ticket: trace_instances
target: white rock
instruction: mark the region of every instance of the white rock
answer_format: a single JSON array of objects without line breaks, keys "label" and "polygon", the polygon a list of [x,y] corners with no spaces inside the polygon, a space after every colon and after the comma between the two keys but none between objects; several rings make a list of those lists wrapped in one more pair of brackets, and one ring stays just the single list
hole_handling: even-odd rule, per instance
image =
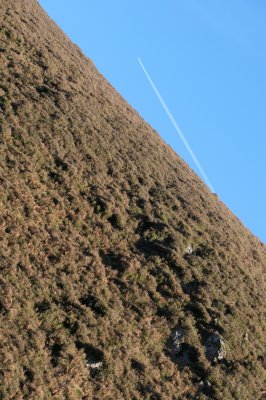
[{"label": "white rock", "polygon": [[101,368],[103,364],[102,362],[89,362],[86,364],[88,368],[95,369]]},{"label": "white rock", "polygon": [[185,254],[192,254],[194,250],[192,246],[190,245],[188,245],[185,250]]}]

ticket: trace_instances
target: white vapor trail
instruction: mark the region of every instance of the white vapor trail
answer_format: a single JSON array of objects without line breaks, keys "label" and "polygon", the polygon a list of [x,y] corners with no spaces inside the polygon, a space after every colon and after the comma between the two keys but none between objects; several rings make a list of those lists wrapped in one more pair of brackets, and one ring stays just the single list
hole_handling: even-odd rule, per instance
[{"label": "white vapor trail", "polygon": [[147,78],[158,98],[165,111],[173,125],[176,131],[183,142],[187,150],[198,168],[207,185],[214,194],[215,192],[211,184],[209,179],[203,169],[201,165],[189,144],[180,128],[179,127],[177,123],[160,94],[158,90],[152,80],[142,62],[140,58],[138,58],[138,60]]}]

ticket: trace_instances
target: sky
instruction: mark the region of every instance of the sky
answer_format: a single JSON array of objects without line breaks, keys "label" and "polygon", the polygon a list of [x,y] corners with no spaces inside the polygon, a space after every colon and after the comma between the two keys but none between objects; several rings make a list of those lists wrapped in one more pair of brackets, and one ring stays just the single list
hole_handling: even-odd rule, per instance
[{"label": "sky", "polygon": [[266,242],[266,215],[265,208],[266,186],[266,0],[74,0],[39,0],[40,4],[63,30],[95,64],[98,69],[132,106],[158,131],[161,136],[189,165],[199,176],[203,177],[191,155],[180,138],[150,84],[138,61],[139,57],[189,144],[218,196],[261,241]]}]

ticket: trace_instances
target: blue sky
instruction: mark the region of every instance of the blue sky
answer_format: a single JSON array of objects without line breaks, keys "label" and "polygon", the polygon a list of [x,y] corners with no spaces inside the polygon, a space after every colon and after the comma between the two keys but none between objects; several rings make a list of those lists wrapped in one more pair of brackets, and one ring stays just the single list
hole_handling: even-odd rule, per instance
[{"label": "blue sky", "polygon": [[266,194],[266,59],[266,2],[261,0],[76,0],[39,0],[40,4],[65,32],[94,62],[99,70],[128,101],[160,134],[167,143],[200,175],[197,168],[168,118],[147,80],[137,60],[140,57],[200,162],[218,195],[256,236],[266,243],[266,214],[264,205]]}]

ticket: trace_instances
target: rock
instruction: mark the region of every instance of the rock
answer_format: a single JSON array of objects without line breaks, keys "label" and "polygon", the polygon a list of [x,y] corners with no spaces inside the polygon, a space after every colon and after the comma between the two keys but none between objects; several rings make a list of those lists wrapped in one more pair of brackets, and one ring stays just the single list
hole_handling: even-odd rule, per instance
[{"label": "rock", "polygon": [[194,250],[192,246],[190,245],[188,245],[185,250],[185,254],[192,254]]},{"label": "rock", "polygon": [[87,368],[88,367],[92,369],[98,369],[102,367],[103,363],[101,362],[87,362],[86,366],[87,364]]},{"label": "rock", "polygon": [[206,356],[210,361],[215,362],[219,361],[225,358],[226,357],[226,353],[225,344],[222,337],[217,331],[211,333],[211,334],[207,339],[205,345],[205,350]]},{"label": "rock", "polygon": [[182,348],[182,344],[184,343],[185,339],[185,334],[183,330],[182,329],[178,329],[173,333],[172,338],[172,340],[174,348],[174,350],[176,354],[180,353],[180,352]]}]

